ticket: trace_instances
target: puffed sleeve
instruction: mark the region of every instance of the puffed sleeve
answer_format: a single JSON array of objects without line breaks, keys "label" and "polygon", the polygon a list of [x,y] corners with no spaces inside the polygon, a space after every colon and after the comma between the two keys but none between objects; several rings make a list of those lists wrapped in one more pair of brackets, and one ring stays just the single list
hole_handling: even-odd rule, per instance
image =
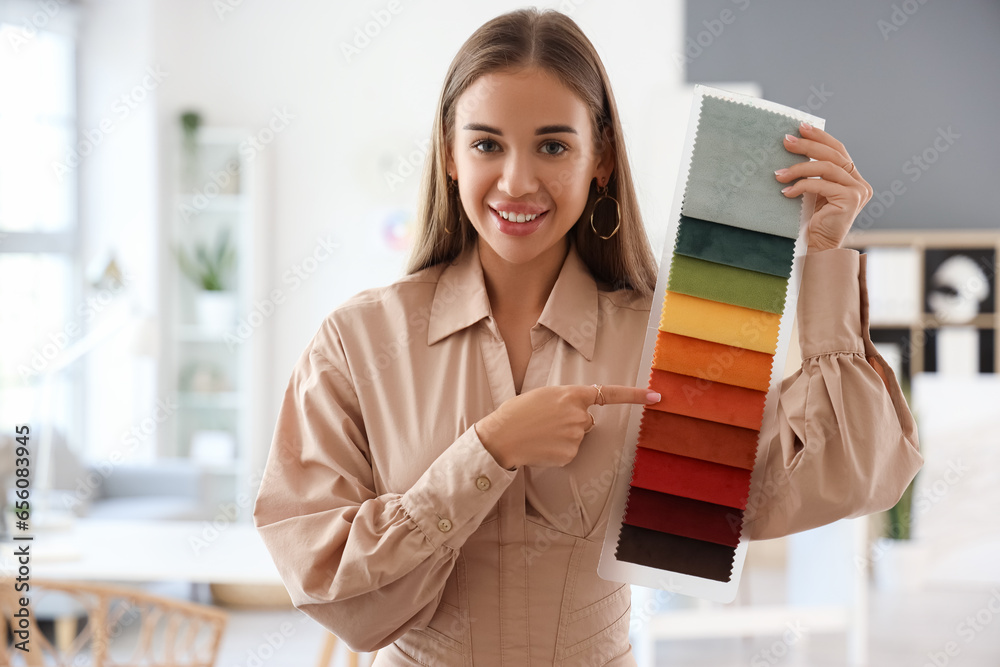
[{"label": "puffed sleeve", "polygon": [[[406,492],[376,494],[370,453],[379,443],[367,441],[365,419],[378,419],[379,415],[362,415],[354,385],[335,341],[318,349],[315,338],[294,368],[282,402],[253,514],[255,525],[273,559],[295,606],[329,629],[356,651],[372,651],[389,644],[411,628],[426,626],[436,610],[461,548],[517,474],[501,467],[481,443],[473,425],[459,435]],[[479,477],[489,478],[491,485],[477,484]]]},{"label": "puffed sleeve", "polygon": [[805,256],[797,312],[802,368],[783,380],[777,412],[777,425],[768,440],[760,486],[756,485],[748,504],[745,531],[753,539],[768,539],[802,531],[845,518],[851,518],[887,509],[896,503],[921,466],[916,426],[892,370],[877,352],[869,337],[864,255],[842,247]]}]

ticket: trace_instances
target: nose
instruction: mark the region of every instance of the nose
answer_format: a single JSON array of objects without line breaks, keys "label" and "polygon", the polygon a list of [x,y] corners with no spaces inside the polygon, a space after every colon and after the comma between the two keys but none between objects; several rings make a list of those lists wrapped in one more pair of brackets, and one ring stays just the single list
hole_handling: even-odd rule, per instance
[{"label": "nose", "polygon": [[498,185],[498,189],[510,196],[515,198],[534,193],[538,188],[538,180],[530,154],[515,151],[510,153],[503,165],[503,169]]}]

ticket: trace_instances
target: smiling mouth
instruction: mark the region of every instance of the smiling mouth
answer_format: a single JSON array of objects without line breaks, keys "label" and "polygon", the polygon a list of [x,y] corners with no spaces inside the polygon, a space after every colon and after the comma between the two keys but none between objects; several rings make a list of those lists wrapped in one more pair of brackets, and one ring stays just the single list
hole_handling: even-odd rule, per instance
[{"label": "smiling mouth", "polygon": [[491,209],[495,212],[502,218],[510,222],[522,223],[531,222],[541,215],[544,215],[547,211],[537,214],[509,213],[505,211],[500,211],[496,209]]}]

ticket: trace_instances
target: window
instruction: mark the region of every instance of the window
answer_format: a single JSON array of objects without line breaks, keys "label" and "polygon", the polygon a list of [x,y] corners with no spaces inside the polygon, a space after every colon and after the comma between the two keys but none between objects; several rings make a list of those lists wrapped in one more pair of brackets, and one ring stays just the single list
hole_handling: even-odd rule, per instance
[{"label": "window", "polygon": [[67,364],[72,346],[86,334],[86,323],[73,304],[79,301],[77,247],[77,177],[74,169],[62,170],[76,140],[76,38],[67,27],[74,20],[72,4],[9,3],[0,8],[0,129],[0,351],[0,428],[10,436],[13,423],[29,423],[37,434],[45,424],[55,427],[72,446],[79,429],[79,364]]}]

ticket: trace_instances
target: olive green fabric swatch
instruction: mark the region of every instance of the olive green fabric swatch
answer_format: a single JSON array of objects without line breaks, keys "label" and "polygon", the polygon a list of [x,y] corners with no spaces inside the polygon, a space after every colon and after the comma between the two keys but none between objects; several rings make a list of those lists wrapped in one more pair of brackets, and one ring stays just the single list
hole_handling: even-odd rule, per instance
[{"label": "olive green fabric swatch", "polygon": [[676,253],[713,262],[760,272],[786,278],[790,277],[794,252],[795,241],[792,239],[688,217],[681,215],[677,238]]},{"label": "olive green fabric swatch", "polygon": [[698,125],[681,212],[688,216],[794,239],[798,236],[802,204],[801,197],[787,198],[781,192],[785,185],[776,180],[773,172],[809,159],[789,152],[783,146],[784,134],[798,135],[798,121],[788,116],[706,95],[702,101]]},{"label": "olive green fabric swatch", "polygon": [[696,297],[762,311],[779,314],[783,312],[788,279],[680,255],[675,253],[672,260],[667,286],[669,290]]}]

